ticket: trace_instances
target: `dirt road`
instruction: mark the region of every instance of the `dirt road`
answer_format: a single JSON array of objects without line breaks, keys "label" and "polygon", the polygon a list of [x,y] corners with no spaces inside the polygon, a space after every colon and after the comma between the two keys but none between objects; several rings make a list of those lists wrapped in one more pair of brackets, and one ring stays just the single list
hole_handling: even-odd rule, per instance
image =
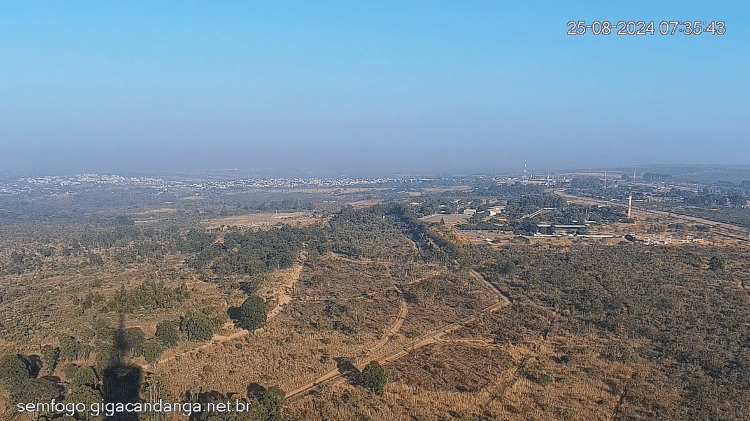
[{"label": "dirt road", "polygon": [[[510,304],[510,300],[499,291],[496,287],[481,276],[478,272],[471,270],[470,274],[478,280],[486,285],[500,298],[499,302],[476,312],[472,315],[433,331],[422,337],[407,344],[402,348],[377,355],[377,349],[381,348],[390,340],[400,327],[406,314],[406,304],[402,301],[402,308],[396,321],[388,330],[382,339],[371,348],[370,357],[366,361],[376,361],[382,365],[395,361],[424,346],[440,342],[443,335],[456,331],[466,324],[475,320],[478,315],[495,311]],[[299,398],[323,384],[343,382],[343,374],[337,369],[331,371],[320,377],[313,382],[289,392],[286,396],[287,401]],[[357,369],[361,370],[367,364],[363,362],[355,365]]]},{"label": "dirt road", "polygon": [[[298,264],[295,266],[293,271],[283,284],[276,286],[272,291],[271,295],[275,300],[277,304],[267,315],[267,320],[272,319],[282,311],[284,306],[291,302],[291,297],[289,291],[299,279],[303,265],[307,257],[306,251],[303,251],[300,255]],[[219,335],[213,335],[210,341],[197,347],[166,357],[157,361],[154,365],[166,363],[179,357],[187,356],[216,345],[219,345],[246,336],[252,332],[244,329],[240,329],[229,336]],[[236,329],[233,321],[229,320],[221,327],[227,330]],[[253,332],[262,332],[265,328],[260,328]],[[145,370],[151,369],[153,365],[148,365]]]}]

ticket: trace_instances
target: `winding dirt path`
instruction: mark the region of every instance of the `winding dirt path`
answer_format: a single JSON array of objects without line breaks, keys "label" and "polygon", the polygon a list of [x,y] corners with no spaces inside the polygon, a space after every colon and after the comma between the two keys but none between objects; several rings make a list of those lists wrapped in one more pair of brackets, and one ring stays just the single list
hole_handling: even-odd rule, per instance
[{"label": "winding dirt path", "polygon": [[[405,301],[401,298],[399,313],[395,321],[383,335],[380,340],[367,350],[367,354],[371,355],[383,348],[395,335],[400,329],[408,312],[408,308]],[[286,399],[291,399],[302,396],[307,392],[317,387],[321,384],[341,377],[342,375],[338,368],[328,372],[314,381],[289,392],[286,395]]]},{"label": "winding dirt path", "polygon": [[[403,348],[377,355],[373,352],[383,347],[393,336],[398,330],[403,322],[403,318],[406,314],[405,304],[402,300],[402,308],[396,321],[376,345],[371,348],[371,357],[367,361],[376,361],[382,365],[395,361],[424,346],[444,341],[441,337],[446,334],[451,333],[461,328],[467,323],[474,321],[479,315],[496,311],[511,304],[511,301],[492,284],[484,279],[476,270],[471,270],[470,274],[478,280],[491,288],[500,298],[499,302],[476,312],[472,315],[433,331],[421,338],[406,344]],[[338,383],[344,381],[342,374],[337,368],[318,378],[313,382],[289,392],[286,396],[286,400],[291,400],[302,397],[307,393],[325,383]],[[354,366],[360,370],[367,364],[361,362]]]},{"label": "winding dirt path", "polygon": [[405,301],[402,298],[400,301],[400,308],[399,313],[396,320],[392,326],[384,333],[383,337],[370,348],[367,352],[371,354],[376,352],[386,345],[400,329],[408,312],[408,308]]},{"label": "winding dirt path", "polygon": [[[307,251],[300,252],[299,261],[292,273],[283,284],[276,286],[272,291],[272,295],[276,300],[277,304],[267,315],[267,320],[272,319],[282,311],[284,306],[291,302],[291,297],[289,291],[299,279],[304,263],[307,258]],[[222,327],[224,330],[237,329],[237,331],[228,336],[220,335],[213,335],[210,341],[195,348],[183,351],[161,359],[152,365],[146,366],[146,371],[159,364],[161,364],[186,356],[188,356],[202,350],[247,336],[252,332],[248,330],[236,328],[233,321],[229,320]],[[260,327],[253,332],[261,332],[266,329]]]}]

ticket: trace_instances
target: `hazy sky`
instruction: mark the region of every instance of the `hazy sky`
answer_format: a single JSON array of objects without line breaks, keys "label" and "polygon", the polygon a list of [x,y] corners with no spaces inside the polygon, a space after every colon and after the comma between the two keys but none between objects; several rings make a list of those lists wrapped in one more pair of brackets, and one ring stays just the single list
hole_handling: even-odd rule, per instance
[{"label": "hazy sky", "polygon": [[[344,173],[407,172],[453,172],[502,171],[522,168],[524,159],[532,170],[659,163],[750,163],[750,7],[741,1],[551,1],[547,2],[463,1],[264,1],[125,1],[0,1],[0,168],[34,172],[111,172],[238,168],[325,170]],[[566,35],[570,21],[655,21],[655,35]],[[659,22],[666,20],[725,21],[725,35],[659,35]]]}]

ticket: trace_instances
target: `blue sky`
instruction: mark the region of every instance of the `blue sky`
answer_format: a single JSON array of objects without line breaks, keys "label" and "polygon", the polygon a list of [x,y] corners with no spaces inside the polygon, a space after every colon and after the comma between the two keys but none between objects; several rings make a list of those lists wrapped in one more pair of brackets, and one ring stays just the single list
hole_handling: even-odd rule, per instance
[{"label": "blue sky", "polygon": [[[715,163],[750,164],[750,13],[744,2],[564,2],[436,1],[189,2],[105,1],[0,2],[0,167],[26,171],[163,171],[214,168],[269,168],[280,171],[305,170],[347,173],[410,172],[470,172],[515,170],[526,160],[536,170],[658,163]],[[655,21],[655,36],[566,35],[568,20]],[[658,25],[661,20],[724,20],[725,35],[659,35]]]}]

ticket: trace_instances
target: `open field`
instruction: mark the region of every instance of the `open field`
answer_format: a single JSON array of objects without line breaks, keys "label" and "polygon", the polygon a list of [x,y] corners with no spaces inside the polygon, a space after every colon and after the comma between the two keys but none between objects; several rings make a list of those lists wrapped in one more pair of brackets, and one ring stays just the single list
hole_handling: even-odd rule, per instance
[{"label": "open field", "polygon": [[460,214],[435,214],[423,217],[422,220],[432,223],[440,223],[441,220],[445,222],[445,224],[449,226],[453,226],[464,223],[470,218],[466,215]]},{"label": "open field", "polygon": [[313,224],[320,221],[312,217],[309,212],[288,212],[286,213],[272,213],[252,214],[222,218],[204,220],[203,225],[208,229],[215,229],[223,227],[241,227],[265,229],[274,226],[282,224],[287,224],[295,226],[301,226]]}]

